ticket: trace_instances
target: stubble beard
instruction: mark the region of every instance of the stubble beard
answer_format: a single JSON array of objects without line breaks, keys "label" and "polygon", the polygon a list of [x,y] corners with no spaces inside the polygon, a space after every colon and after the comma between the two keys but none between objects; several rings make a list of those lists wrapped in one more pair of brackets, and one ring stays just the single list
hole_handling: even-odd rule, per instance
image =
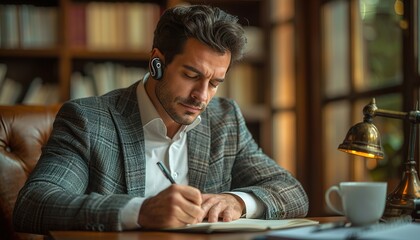
[{"label": "stubble beard", "polygon": [[[206,108],[206,104],[197,101],[192,98],[186,98],[178,97],[172,98],[171,95],[164,91],[159,91],[165,87],[161,85],[156,87],[155,93],[159,102],[163,108],[173,121],[179,124],[184,125],[188,125],[192,124],[195,120]],[[201,109],[200,113],[195,116],[195,114],[190,112],[178,113],[176,110],[176,105],[181,105],[183,104],[190,106],[198,107]]]}]

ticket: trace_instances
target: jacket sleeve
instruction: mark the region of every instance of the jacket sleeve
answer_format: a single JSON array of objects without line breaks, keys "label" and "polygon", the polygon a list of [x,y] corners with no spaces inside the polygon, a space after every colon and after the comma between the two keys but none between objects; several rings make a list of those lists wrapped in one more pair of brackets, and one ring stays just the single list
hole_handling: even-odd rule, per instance
[{"label": "jacket sleeve", "polygon": [[[119,181],[121,179],[103,179],[102,183],[94,182],[88,177],[93,174],[94,168],[90,168],[91,161],[94,157],[90,149],[92,145],[91,139],[94,134],[95,128],[92,124],[92,116],[87,117],[88,114],[98,114],[82,110],[76,103],[65,103],[56,118],[53,131],[37,165],[19,194],[14,210],[13,220],[16,231],[45,234],[50,230],[77,230],[112,231],[121,231],[120,211],[129,201],[133,197],[126,194],[121,190],[121,194],[107,194],[105,186],[102,192],[89,188],[90,185],[107,186]],[[110,171],[118,171],[111,168]],[[124,183],[120,188],[124,189]]]},{"label": "jacket sleeve", "polygon": [[237,137],[237,144],[238,144],[236,156],[232,171],[232,190],[245,192],[253,194],[265,205],[265,211],[262,218],[269,219],[277,219],[286,218],[303,217],[307,214],[309,205],[307,196],[299,181],[286,170],[277,164],[275,161],[264,154],[252,137],[245,124],[244,118],[235,102],[234,102],[236,118],[238,122]]}]

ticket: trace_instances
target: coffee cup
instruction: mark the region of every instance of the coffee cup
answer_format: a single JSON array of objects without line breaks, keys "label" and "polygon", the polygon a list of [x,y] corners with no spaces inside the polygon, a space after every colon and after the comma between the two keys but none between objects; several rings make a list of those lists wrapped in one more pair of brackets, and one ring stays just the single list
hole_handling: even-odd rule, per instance
[{"label": "coffee cup", "polygon": [[[336,213],[345,216],[350,221],[352,225],[360,226],[373,224],[378,222],[384,212],[386,199],[387,182],[342,182],[337,186],[333,186],[328,189],[325,194],[325,199],[329,208]],[[340,198],[341,206],[342,211],[332,203],[330,199],[330,195],[332,192],[336,192]]]}]

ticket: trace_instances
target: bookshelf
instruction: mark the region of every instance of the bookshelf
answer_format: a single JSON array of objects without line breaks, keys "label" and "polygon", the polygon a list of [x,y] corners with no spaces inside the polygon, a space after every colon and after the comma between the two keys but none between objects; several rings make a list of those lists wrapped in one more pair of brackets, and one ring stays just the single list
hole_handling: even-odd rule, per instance
[{"label": "bookshelf", "polygon": [[[269,119],[270,87],[269,50],[268,2],[263,0],[236,0],[232,1],[214,0],[201,1],[197,0],[157,0],[142,1],[128,0],[122,1],[102,0],[98,1],[82,0],[60,0],[32,1],[26,0],[6,1],[0,3],[0,95],[0,104],[49,104],[66,101],[73,98],[102,93],[108,89],[127,85],[130,81],[123,83],[113,81],[127,75],[133,82],[140,79],[147,68],[154,26],[162,11],[169,7],[182,3],[200,4],[204,3],[217,6],[239,17],[240,22],[245,26],[249,41],[246,57],[228,73],[226,84],[224,84],[217,95],[234,99],[239,103],[251,131],[266,152],[270,153],[270,144],[271,124]],[[40,100],[35,96],[24,96],[44,86],[48,86],[49,91],[55,91],[51,99],[45,99],[45,94],[40,94],[44,97]],[[14,101],[2,99],[7,96],[1,92],[13,92]],[[112,84],[106,83],[101,77],[107,72],[111,74],[109,78]],[[7,81],[13,81],[12,87],[5,86]],[[98,91],[98,85],[107,85],[100,88],[105,90]],[[82,90],[93,85],[93,90]],[[27,99],[36,99],[26,103]]]},{"label": "bookshelf", "polygon": [[136,29],[139,25],[134,26],[130,19],[142,22],[142,31],[151,37],[154,26],[161,12],[166,7],[167,1],[108,1],[50,0],[37,2],[20,0],[18,1],[4,1],[0,6],[0,64],[6,67],[5,73],[0,72],[0,92],[9,92],[4,83],[12,80],[18,88],[14,87],[10,89],[16,97],[14,102],[5,100],[1,104],[12,104],[21,103],[33,80],[37,78],[42,78],[42,85],[55,85],[58,92],[57,97],[48,101],[46,104],[65,101],[71,98],[72,77],[76,71],[86,75],[86,65],[96,64],[119,63],[128,68],[136,67],[141,68],[147,67],[148,54],[151,44],[151,39],[140,35],[138,31],[136,36],[128,36],[132,29]]}]

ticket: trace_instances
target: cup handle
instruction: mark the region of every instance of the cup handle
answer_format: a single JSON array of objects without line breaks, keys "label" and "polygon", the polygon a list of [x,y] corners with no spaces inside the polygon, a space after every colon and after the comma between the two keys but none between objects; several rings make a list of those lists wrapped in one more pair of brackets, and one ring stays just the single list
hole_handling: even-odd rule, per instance
[{"label": "cup handle", "polygon": [[338,195],[340,195],[341,198],[340,189],[336,186],[332,186],[326,191],[325,196],[325,200],[327,204],[328,207],[335,212],[341,215],[345,215],[342,211],[338,210],[332,203],[330,200],[330,193],[334,191],[336,191]]}]

